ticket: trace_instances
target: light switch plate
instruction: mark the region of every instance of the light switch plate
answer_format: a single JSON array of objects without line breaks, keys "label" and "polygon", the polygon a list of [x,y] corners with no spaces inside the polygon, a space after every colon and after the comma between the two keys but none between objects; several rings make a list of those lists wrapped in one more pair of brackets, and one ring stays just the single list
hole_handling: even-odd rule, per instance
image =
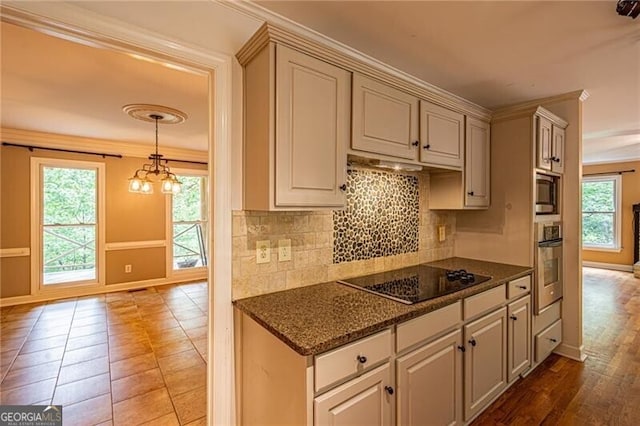
[{"label": "light switch plate", "polygon": [[291,240],[289,239],[283,239],[278,241],[278,246],[279,250],[278,255],[278,260],[281,262],[287,261],[291,261]]},{"label": "light switch plate", "polygon": [[270,263],[270,240],[263,240],[261,241],[257,241],[256,246],[256,264],[266,263]]},{"label": "light switch plate", "polygon": [[441,242],[445,241],[446,237],[446,229],[444,225],[439,225],[438,228],[438,238],[439,242]]}]

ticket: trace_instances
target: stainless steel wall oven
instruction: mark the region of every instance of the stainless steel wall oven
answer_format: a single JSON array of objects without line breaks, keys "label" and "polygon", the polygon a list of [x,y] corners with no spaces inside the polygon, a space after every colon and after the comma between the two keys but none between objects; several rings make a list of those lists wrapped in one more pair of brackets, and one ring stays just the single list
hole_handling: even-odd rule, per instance
[{"label": "stainless steel wall oven", "polygon": [[541,222],[536,224],[535,230],[536,234],[535,267],[536,271],[535,286],[535,311],[539,314],[541,310],[562,298],[563,292],[563,251],[562,226],[560,222]]}]

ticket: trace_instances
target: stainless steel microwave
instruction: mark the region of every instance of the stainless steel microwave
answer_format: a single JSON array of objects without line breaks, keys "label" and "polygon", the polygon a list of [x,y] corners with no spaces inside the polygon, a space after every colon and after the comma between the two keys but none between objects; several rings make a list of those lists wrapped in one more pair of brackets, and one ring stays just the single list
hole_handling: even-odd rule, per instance
[{"label": "stainless steel microwave", "polygon": [[535,202],[536,214],[558,214],[558,194],[559,178],[555,176],[540,173],[536,173],[536,194]]}]

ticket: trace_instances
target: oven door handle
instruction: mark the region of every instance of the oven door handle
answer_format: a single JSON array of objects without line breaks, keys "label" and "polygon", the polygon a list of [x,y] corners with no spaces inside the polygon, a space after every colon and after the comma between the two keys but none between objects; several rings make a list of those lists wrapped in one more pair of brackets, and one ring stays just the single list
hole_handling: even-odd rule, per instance
[{"label": "oven door handle", "polygon": [[558,247],[562,245],[562,241],[563,241],[561,238],[559,239],[552,240],[540,242],[538,243],[538,247]]}]

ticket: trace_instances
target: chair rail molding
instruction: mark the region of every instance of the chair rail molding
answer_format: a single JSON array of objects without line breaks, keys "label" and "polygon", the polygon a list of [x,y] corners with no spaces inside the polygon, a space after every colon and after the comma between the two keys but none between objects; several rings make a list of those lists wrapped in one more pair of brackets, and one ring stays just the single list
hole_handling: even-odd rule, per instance
[{"label": "chair rail molding", "polygon": [[30,256],[30,248],[28,247],[24,247],[20,248],[6,248],[0,249],[0,258],[19,257]]}]

